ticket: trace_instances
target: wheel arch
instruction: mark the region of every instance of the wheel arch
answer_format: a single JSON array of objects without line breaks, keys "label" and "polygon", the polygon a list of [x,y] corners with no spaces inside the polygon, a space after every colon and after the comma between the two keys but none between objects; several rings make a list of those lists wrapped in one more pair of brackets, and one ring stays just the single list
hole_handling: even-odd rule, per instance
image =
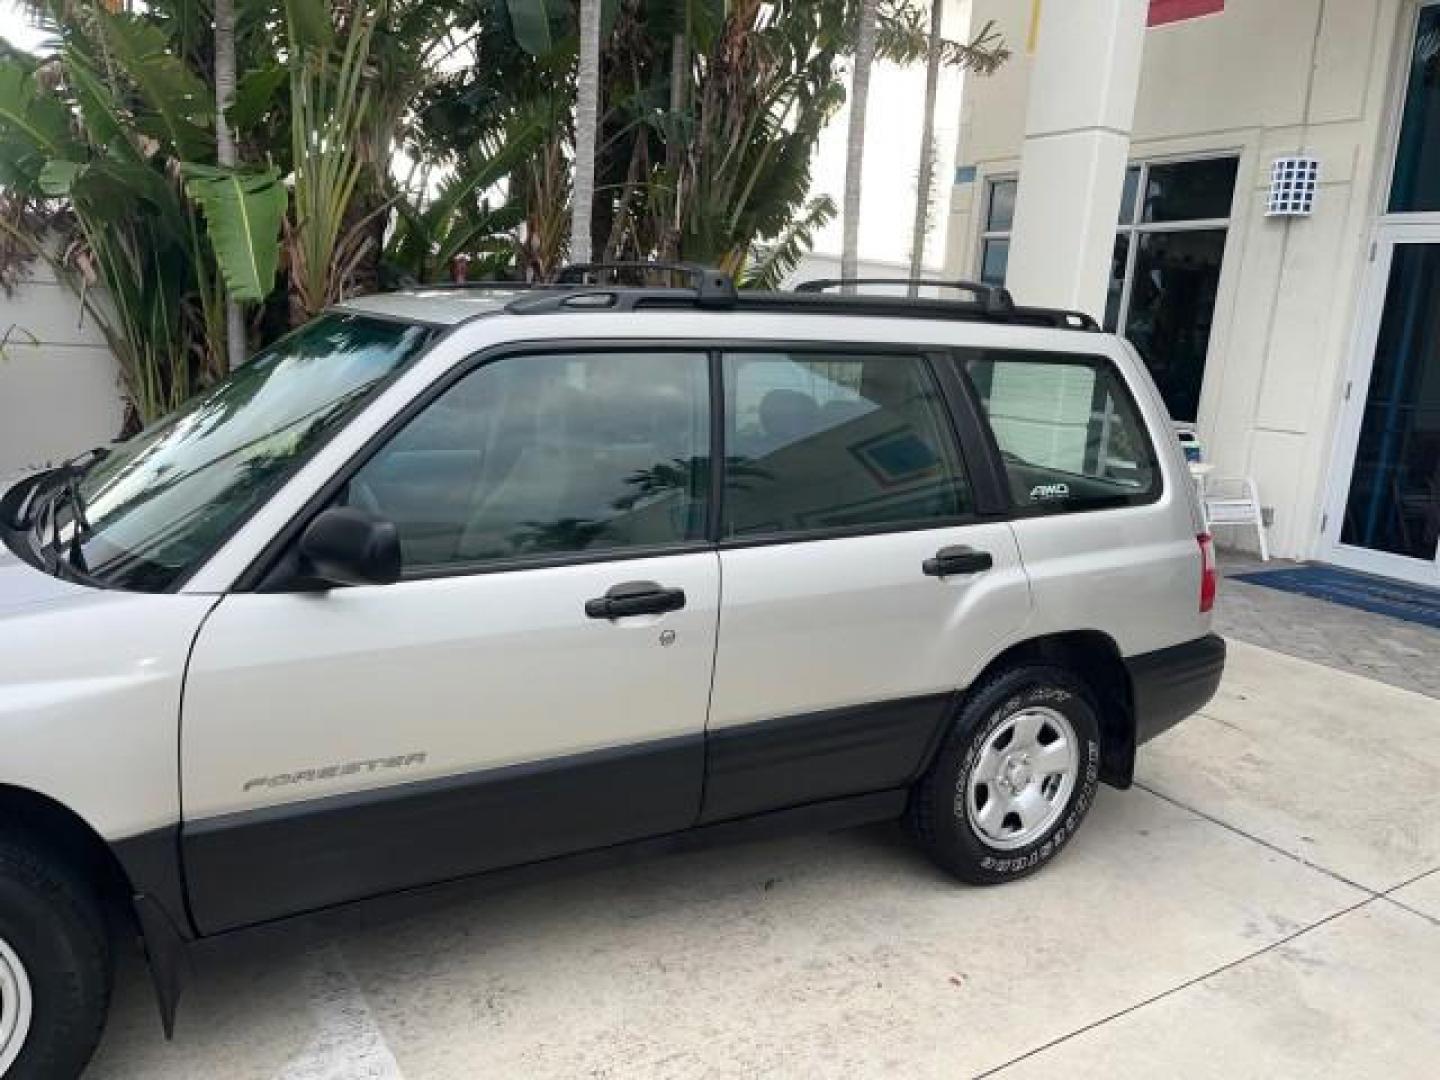
[{"label": "wheel arch", "polygon": [[167,887],[150,891],[170,870],[164,850],[176,851],[164,838],[174,834],[170,829],[125,844],[129,856],[124,856],[73,809],[40,792],[9,784],[0,784],[0,825],[13,821],[33,841],[53,852],[95,885],[102,906],[122,924],[124,930],[140,936],[157,994],[162,1023],[168,1038],[173,1031],[174,1016],[186,966],[184,934],[166,896]]},{"label": "wheel arch", "polygon": [[0,824],[14,822],[30,837],[64,859],[73,869],[83,872],[87,880],[93,882],[103,903],[122,913],[129,912],[133,890],[129,875],[112,849],[82,817],[50,796],[22,787],[0,783]]},{"label": "wheel arch", "polygon": [[[1131,681],[1118,646],[1112,637],[1100,630],[1086,629],[1039,636],[1013,644],[991,660],[972,682],[972,686],[982,685],[995,671],[1026,664],[1044,664],[1064,667],[1087,684],[1096,698],[1101,730],[1101,780],[1117,788],[1128,788],[1132,783],[1136,746],[1136,732]],[[962,702],[969,691],[961,693]]]}]

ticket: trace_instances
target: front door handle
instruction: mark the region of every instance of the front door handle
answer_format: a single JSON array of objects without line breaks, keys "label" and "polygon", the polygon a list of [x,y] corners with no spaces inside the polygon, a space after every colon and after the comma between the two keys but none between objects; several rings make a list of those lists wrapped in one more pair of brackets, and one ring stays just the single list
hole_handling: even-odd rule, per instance
[{"label": "front door handle", "polygon": [[963,545],[945,547],[937,552],[935,556],[923,562],[922,568],[925,575],[942,578],[954,575],[969,575],[992,569],[994,560],[989,552],[977,550]]},{"label": "front door handle", "polygon": [[666,588],[654,582],[643,581],[621,583],[609,589],[603,597],[588,600],[585,605],[585,615],[595,619],[612,619],[645,614],[659,614],[682,609],[686,602],[684,590],[677,588]]}]

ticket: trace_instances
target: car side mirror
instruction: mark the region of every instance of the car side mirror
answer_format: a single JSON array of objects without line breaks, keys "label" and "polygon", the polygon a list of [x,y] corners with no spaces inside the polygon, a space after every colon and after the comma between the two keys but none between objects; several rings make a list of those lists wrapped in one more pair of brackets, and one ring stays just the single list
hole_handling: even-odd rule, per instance
[{"label": "car side mirror", "polygon": [[394,523],[358,508],[338,506],[325,509],[311,521],[302,534],[298,545],[301,575],[306,579],[330,585],[370,585],[395,583],[401,576],[402,558],[398,529]]}]

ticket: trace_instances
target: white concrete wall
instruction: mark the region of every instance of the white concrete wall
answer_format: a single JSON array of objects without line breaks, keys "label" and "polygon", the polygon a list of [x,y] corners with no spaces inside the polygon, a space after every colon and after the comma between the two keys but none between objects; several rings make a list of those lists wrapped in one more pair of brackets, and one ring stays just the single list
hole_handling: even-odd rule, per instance
[{"label": "white concrete wall", "polygon": [[82,322],[78,298],[38,265],[30,280],[9,297],[0,292],[0,337],[10,336],[0,353],[0,477],[27,467],[60,460],[116,438],[125,416],[118,369],[98,329],[87,316]]},{"label": "white concrete wall", "polygon": [[[1148,30],[1133,136],[1132,161],[1232,151],[1241,161],[1200,413],[1200,429],[1220,473],[1254,475],[1273,514],[1272,544],[1279,555],[1305,558],[1316,554],[1331,465],[1333,433],[1353,343],[1355,311],[1387,157],[1397,69],[1403,72],[1407,58],[1397,54],[1415,13],[1415,0],[1228,0],[1224,14]],[[1025,50],[1033,0],[975,0],[975,20],[995,19],[1016,49],[1014,60],[994,78],[970,80],[963,111],[958,160],[979,170],[977,182],[954,187],[947,239],[947,272],[973,274],[977,271],[984,177],[1017,172],[1026,114],[1031,59]],[[1322,159],[1322,185],[1313,219],[1265,219],[1262,208],[1272,159],[1303,150]]]}]

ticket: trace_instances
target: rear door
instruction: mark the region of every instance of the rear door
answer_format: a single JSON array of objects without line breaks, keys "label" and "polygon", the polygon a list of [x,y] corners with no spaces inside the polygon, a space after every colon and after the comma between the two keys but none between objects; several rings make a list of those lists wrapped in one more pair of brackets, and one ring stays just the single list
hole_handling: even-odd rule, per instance
[{"label": "rear door", "polygon": [[782,349],[729,351],[723,356],[725,480],[720,534],[723,600],[710,719],[704,821],[714,821],[851,794],[900,787],[914,778],[945,722],[955,692],[1021,631],[1029,615],[1029,590],[1011,528],[1002,518],[983,520],[959,436],[978,447],[958,378],[939,360],[908,348],[870,347],[857,351]]},{"label": "rear door", "polygon": [[[1036,633],[1092,629],[1108,636],[1125,657],[1193,640],[1209,631],[1209,618],[1199,608],[1201,564],[1191,478],[1176,468],[1182,458],[1155,388],[1137,382],[1133,393],[1116,360],[1098,353],[979,349],[959,353],[958,361],[973,387],[999,448],[1014,510],[1014,529],[1036,600]],[[1140,363],[1133,363],[1133,378],[1149,381]]]},{"label": "rear door", "polygon": [[[718,557],[705,538],[709,475],[709,368],[706,353],[641,349],[506,356],[476,369],[429,402],[348,476],[333,501],[361,506],[398,524],[404,553],[404,578],[395,585],[226,596],[196,640],[185,693],[182,742],[183,850],[194,915],[202,931],[213,932],[373,894],[686,828],[698,815],[719,595]],[[627,593],[624,607],[606,603],[618,589]]]}]

